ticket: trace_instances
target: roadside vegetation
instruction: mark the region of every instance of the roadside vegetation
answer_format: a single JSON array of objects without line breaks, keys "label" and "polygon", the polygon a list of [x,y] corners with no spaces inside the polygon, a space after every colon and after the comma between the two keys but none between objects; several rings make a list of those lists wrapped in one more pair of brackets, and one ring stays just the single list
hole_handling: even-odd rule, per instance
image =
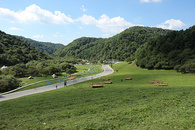
[{"label": "roadside vegetation", "polygon": [[[152,130],[161,129],[195,129],[195,109],[194,105],[195,95],[195,74],[182,74],[172,70],[152,70],[142,69],[133,64],[122,63],[118,64],[112,65],[113,69],[118,71],[108,76],[81,83],[52,91],[27,96],[11,100],[0,102],[0,129],[154,129]],[[104,87],[100,88],[92,88],[88,86],[90,82],[96,83],[101,82],[103,78],[110,78],[114,84],[104,84]],[[148,83],[148,80],[156,80],[168,82],[168,86],[155,86],[152,84]],[[132,77],[132,80],[124,80],[125,77]]]},{"label": "roadside vegetation", "polygon": [[[25,85],[19,81],[21,80],[19,80],[14,77],[20,78],[22,77],[26,77],[28,79],[29,76],[32,76],[33,78],[32,80],[34,81],[37,79],[33,80],[35,77],[40,77],[40,79],[44,79],[45,77],[47,80],[48,75],[51,79],[51,75],[54,74],[61,76],[63,71],[64,73],[65,71],[66,75],[69,75],[76,72],[76,67],[74,67],[74,65],[69,64],[65,62],[61,62],[57,60],[45,60],[43,61],[30,61],[27,63],[26,64],[22,63],[11,66],[2,70],[1,73],[2,75],[0,79],[0,92],[5,92],[16,88],[20,86]],[[9,86],[11,85],[6,84],[5,80],[6,81],[10,82],[6,78],[5,79],[6,75],[12,75],[13,79],[16,79],[17,82],[14,83],[16,84]],[[8,79],[11,81],[11,78]],[[42,77],[44,78],[41,78]]]},{"label": "roadside vegetation", "polygon": [[[34,77],[34,79],[33,80],[29,80],[27,77],[23,78],[18,78],[22,81],[21,84],[26,85],[38,82],[41,81],[45,81],[43,82],[42,82],[32,85],[29,86],[21,89],[18,91],[22,91],[31,89],[40,87],[48,85],[57,83],[64,82],[64,80],[69,81],[67,80],[71,80],[67,78],[71,76],[64,72],[61,74],[62,75],[57,77],[59,78],[53,79],[51,75],[50,75],[43,77]],[[76,79],[77,78],[78,78],[94,75],[102,72],[103,71],[100,64],[91,65],[91,64],[89,65],[76,65],[77,71],[71,75],[77,75]],[[49,80],[47,81],[44,80]]]}]

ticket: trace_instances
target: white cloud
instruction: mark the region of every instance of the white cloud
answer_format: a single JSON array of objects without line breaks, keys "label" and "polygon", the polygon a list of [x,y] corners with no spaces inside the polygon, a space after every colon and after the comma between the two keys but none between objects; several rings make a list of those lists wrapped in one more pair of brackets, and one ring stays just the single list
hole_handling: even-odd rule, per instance
[{"label": "white cloud", "polygon": [[123,18],[120,17],[120,16],[112,18],[110,18],[105,14],[103,14],[98,20],[91,16],[85,15],[84,15],[81,17],[77,19],[77,21],[81,21],[83,24],[88,25],[95,25],[99,28],[104,32],[109,33],[118,33],[124,30],[129,27],[134,26],[132,23],[128,22]]},{"label": "white cloud", "polygon": [[103,34],[102,36],[103,38],[107,38],[110,37],[110,34]]},{"label": "white cloud", "polygon": [[53,35],[53,37],[58,38],[63,37],[63,35],[59,33],[57,33]]},{"label": "white cloud", "polygon": [[[42,9],[38,6],[34,4],[27,7],[23,10],[17,12],[9,10],[10,9],[0,8],[0,19],[7,20],[8,22],[17,23],[36,23],[55,24],[64,24],[71,23],[76,22],[74,21],[80,22],[86,25],[93,25],[99,28],[102,32],[109,33],[118,33],[129,27],[134,26],[132,23],[128,22],[123,18],[119,16],[117,17],[110,18],[105,14],[104,14],[98,19],[97,19],[92,16],[88,15],[84,15],[75,20],[71,19],[70,17],[59,11],[56,11],[53,13],[47,10],[43,9]],[[84,11],[87,11],[83,5],[81,9]],[[57,37],[56,33],[55,36],[56,37]]]},{"label": "white cloud", "polygon": [[2,8],[0,8],[0,19],[3,19],[13,23],[17,22],[22,23],[28,23],[37,22],[49,24],[59,24],[70,23],[74,22],[74,20],[59,11],[55,11],[54,14],[51,12],[47,10],[42,9],[38,6],[34,4],[27,7],[26,8],[26,9],[22,11],[15,12],[8,9]]},{"label": "white cloud", "polygon": [[81,26],[78,27],[79,29],[83,29],[83,27]]},{"label": "white cloud", "polygon": [[29,38],[25,35],[22,35],[22,37]]},{"label": "white cloud", "polygon": [[120,17],[120,16],[112,18],[110,18],[106,15],[104,15],[106,14],[102,15],[100,19],[99,19],[97,24],[96,26],[100,28],[103,32],[110,33],[108,32],[113,33],[117,33],[122,31],[131,26],[135,26],[134,25],[124,20],[125,19]]},{"label": "white cloud", "polygon": [[157,25],[157,27],[165,29],[181,29],[185,27],[186,27],[186,23],[185,25],[181,20],[177,20],[172,19],[168,20],[163,23],[159,25]]},{"label": "white cloud", "polygon": [[9,30],[14,31],[21,31],[22,29],[14,27],[10,27],[12,28],[9,28]]},{"label": "white cloud", "polygon": [[141,3],[145,3],[154,2],[161,2],[163,0],[140,0]]},{"label": "white cloud", "polygon": [[83,15],[83,16],[77,19],[76,21],[81,21],[83,24],[88,25],[94,25],[98,22],[97,21],[94,17],[86,15]]},{"label": "white cloud", "polygon": [[45,36],[41,35],[34,35],[33,38],[43,38]]},{"label": "white cloud", "polygon": [[82,7],[80,9],[84,12],[88,11],[87,10],[84,6],[83,4]]}]

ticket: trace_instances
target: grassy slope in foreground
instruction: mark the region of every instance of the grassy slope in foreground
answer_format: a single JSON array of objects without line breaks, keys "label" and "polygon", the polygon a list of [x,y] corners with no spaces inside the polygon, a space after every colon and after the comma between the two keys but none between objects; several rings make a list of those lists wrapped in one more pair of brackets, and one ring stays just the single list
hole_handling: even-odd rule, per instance
[{"label": "grassy slope in foreground", "polygon": [[[119,72],[106,77],[113,79],[112,80],[114,84],[106,85],[102,88],[98,88],[94,89],[88,86],[90,81],[71,86],[53,91],[28,96],[3,102],[0,103],[0,129],[31,129],[29,128],[38,129],[156,129],[195,129],[195,109],[194,105],[195,95],[195,75],[191,74],[181,74],[174,71],[160,70],[150,70],[142,69],[126,63],[122,63],[120,64],[113,65],[113,68],[119,70]],[[154,80],[152,79],[168,82],[170,86],[162,87],[156,87],[148,83],[148,80]],[[119,79],[130,76],[134,79],[131,81],[122,81]],[[102,79],[96,79],[92,82],[100,82]]]}]

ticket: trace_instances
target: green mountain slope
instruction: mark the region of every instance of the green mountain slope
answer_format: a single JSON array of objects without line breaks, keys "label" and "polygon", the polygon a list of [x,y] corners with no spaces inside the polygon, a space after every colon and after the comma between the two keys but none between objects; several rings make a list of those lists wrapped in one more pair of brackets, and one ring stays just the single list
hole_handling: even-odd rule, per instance
[{"label": "green mountain slope", "polygon": [[29,61],[34,60],[49,59],[49,57],[45,54],[35,49],[35,47],[31,46],[23,41],[22,41],[16,37],[15,36],[9,35],[1,31],[0,32],[0,66],[5,65],[9,66],[17,64],[23,62],[23,63],[27,63]]},{"label": "green mountain slope", "polygon": [[85,54],[82,52],[89,48],[93,47],[95,45],[96,41],[104,40],[101,38],[97,38],[85,37],[81,37],[83,38],[79,38],[75,40],[66,46],[56,51],[55,56],[66,57],[73,57],[85,59]]},{"label": "green mountain slope", "polygon": [[169,33],[165,36],[161,36],[157,38],[149,40],[150,41],[141,48],[140,47],[136,53],[137,65],[138,65],[144,68],[153,69],[153,68],[158,69],[172,69],[174,68],[179,71],[184,72],[195,72],[195,26],[193,26],[188,29],[179,31],[174,31],[170,33]]},{"label": "green mountain slope", "polygon": [[104,38],[106,39],[98,38],[89,38],[85,37],[78,39],[77,39],[68,45],[63,48],[59,49],[55,54],[56,56],[65,57],[72,57],[85,59],[92,60],[98,60],[111,59],[124,60],[129,57],[134,57],[134,54],[137,49],[138,48],[143,44],[147,42],[149,38],[156,37],[163,34],[163,35],[171,31],[157,28],[144,27],[136,26],[137,27],[132,27],[122,32],[121,33],[110,38]]},{"label": "green mountain slope", "polygon": [[56,51],[61,48],[65,46],[62,44],[56,44],[49,42],[41,42],[37,41],[27,38],[21,36],[17,36],[19,39],[33,46],[35,46],[36,49],[48,55],[52,55]]}]

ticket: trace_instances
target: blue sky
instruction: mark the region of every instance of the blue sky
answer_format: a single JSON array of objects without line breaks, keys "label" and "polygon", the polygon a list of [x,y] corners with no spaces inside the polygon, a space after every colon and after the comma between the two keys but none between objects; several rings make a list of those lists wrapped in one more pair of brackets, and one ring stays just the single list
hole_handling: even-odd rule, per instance
[{"label": "blue sky", "polygon": [[14,35],[18,35],[40,41],[59,43],[66,45],[75,39],[85,36],[86,37],[104,37],[102,38],[110,37],[117,34],[126,29],[133,26],[142,26],[157,27],[167,29],[179,30],[188,28],[191,26],[195,25],[195,0],[126,0],[70,0],[23,0],[0,0],[0,29],[6,33]]}]

